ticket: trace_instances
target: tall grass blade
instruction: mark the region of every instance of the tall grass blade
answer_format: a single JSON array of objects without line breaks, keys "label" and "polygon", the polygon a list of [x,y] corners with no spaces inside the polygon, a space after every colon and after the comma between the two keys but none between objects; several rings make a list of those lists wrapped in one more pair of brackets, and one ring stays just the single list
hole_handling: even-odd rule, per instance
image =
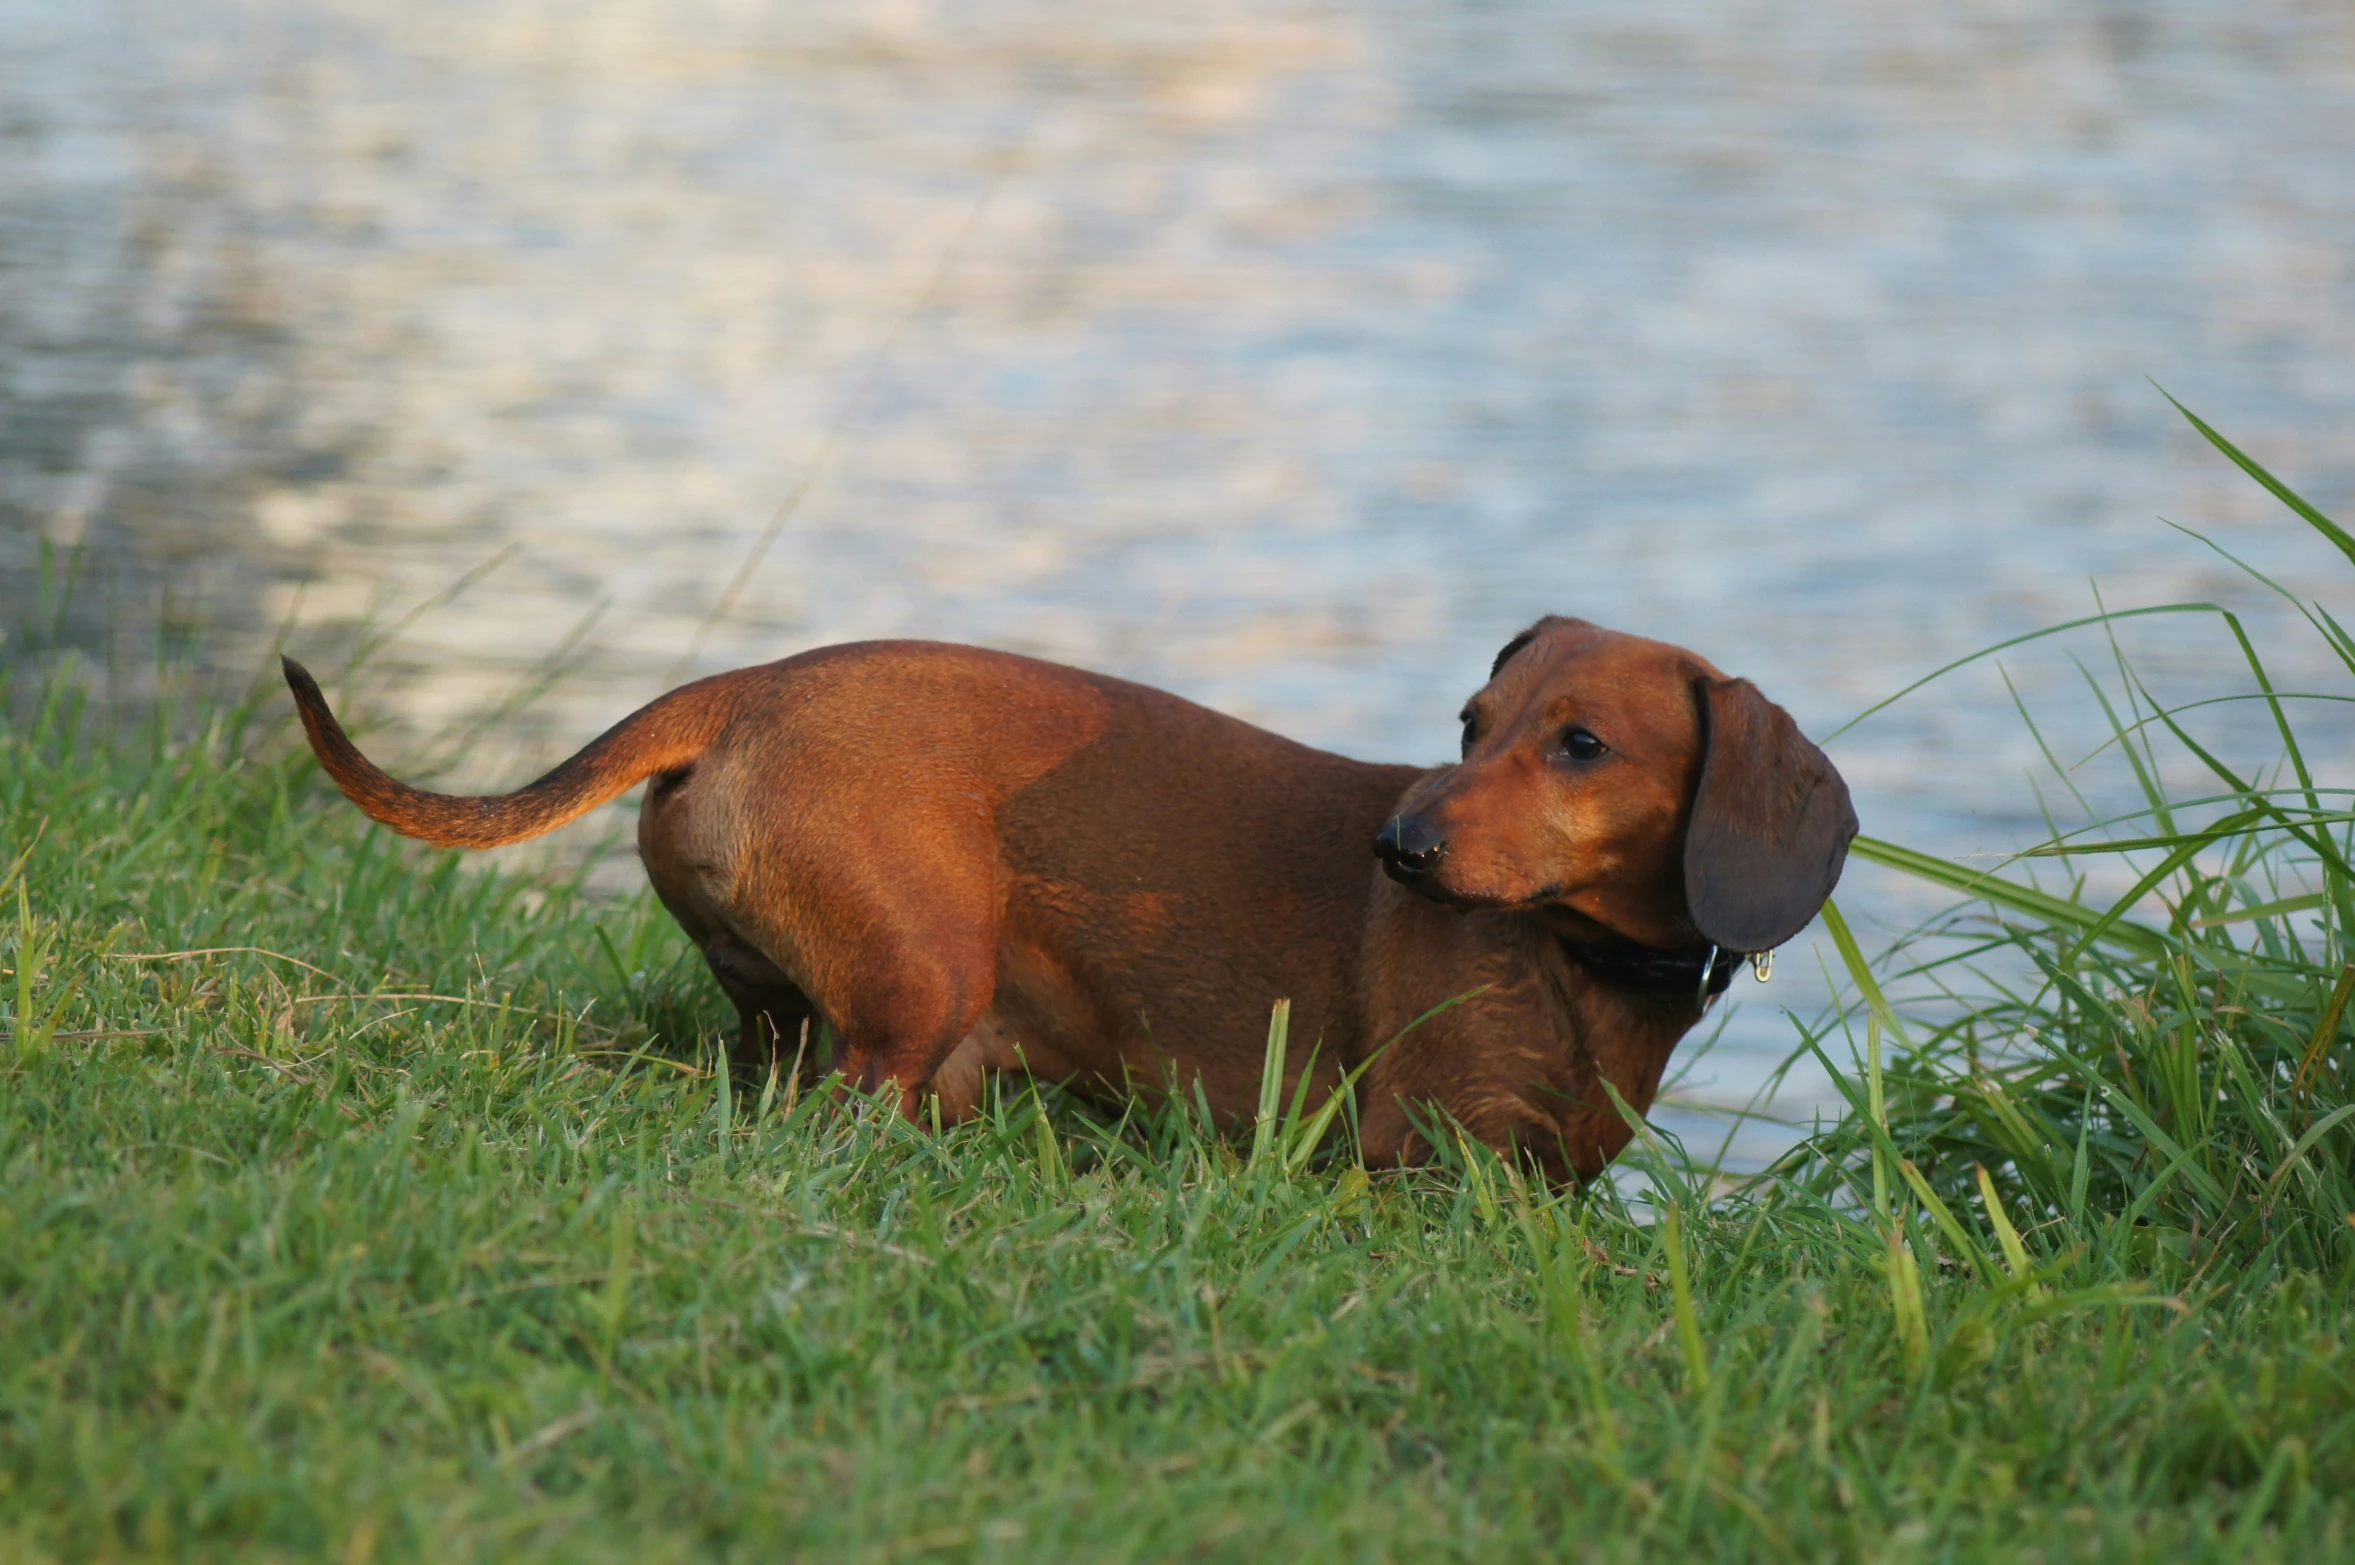
[{"label": "tall grass blade", "polygon": [[2156,955],[2173,948],[2166,935],[2122,917],[2104,922],[2101,912],[2072,901],[1925,853],[1861,835],[1852,841],[1850,851],[1854,856],[2051,924],[2080,931],[2100,926],[2100,939],[2144,955]]},{"label": "tall grass blade", "polygon": [[2342,970],[2317,1021],[2310,1041],[2299,1061],[2292,1085],[2293,1095],[2302,1103],[2308,1095],[2311,1077],[2337,1033],[2351,997],[2355,997],[2355,963],[2350,963]]},{"label": "tall grass blade", "polygon": [[1264,1167],[1276,1142],[1280,1128],[1291,1006],[1289,999],[1277,999],[1271,1009],[1249,1162],[1254,1167]]},{"label": "tall grass blade", "polygon": [[2010,1219],[1985,1165],[1974,1163],[1974,1173],[1984,1209],[1996,1233],[2007,1264],[2015,1280],[2028,1283],[2033,1290],[2033,1268],[2022,1238]]},{"label": "tall grass blade", "polygon": [[2340,550],[2351,562],[2355,562],[2355,538],[2314,507],[2161,387],[2160,392],[2193,427],[2213,446]]},{"label": "tall grass blade", "polygon": [[1711,1380],[1710,1363],[1699,1322],[1689,1271],[1680,1210],[1673,1202],[1666,1210],[1664,1244],[1671,1281],[1674,1316],[1680,1348],[1685,1363],[1688,1389],[1696,1396],[1707,1393]]}]

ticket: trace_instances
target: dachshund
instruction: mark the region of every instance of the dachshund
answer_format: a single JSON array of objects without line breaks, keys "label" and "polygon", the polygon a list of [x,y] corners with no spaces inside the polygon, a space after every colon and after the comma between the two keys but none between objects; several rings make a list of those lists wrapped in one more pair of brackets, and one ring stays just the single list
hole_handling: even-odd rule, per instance
[{"label": "dachshund", "polygon": [[1841,776],[1780,707],[1688,650],[1552,616],[1511,639],[1464,710],[1461,760],[1438,769],[1364,763],[1305,746],[1160,690],[1019,655],[919,640],[843,644],[699,680],[657,698],[528,787],[488,798],[427,793],[396,781],[359,753],[300,664],[283,665],[313,751],[344,794],[376,821],[442,848],[486,848],[541,835],[650,778],[637,832],[650,882],[740,1012],[739,1059],[772,1059],[815,1022],[838,1040],[834,1065],[849,1085],[953,1122],[978,1110],[990,1072],[1022,1070],[1102,1100],[1184,1093],[1232,1125],[1257,1112],[1271,1002],[1292,1002],[1288,1096],[1307,1073],[1313,1102],[1353,1082],[1361,1155],[1372,1165],[1424,1161],[1443,1123],[1566,1182],[1594,1177],[1626,1143],[1654,1097],[1670,1052],[1746,959],[1798,934],[1834,889],[1857,823]]}]

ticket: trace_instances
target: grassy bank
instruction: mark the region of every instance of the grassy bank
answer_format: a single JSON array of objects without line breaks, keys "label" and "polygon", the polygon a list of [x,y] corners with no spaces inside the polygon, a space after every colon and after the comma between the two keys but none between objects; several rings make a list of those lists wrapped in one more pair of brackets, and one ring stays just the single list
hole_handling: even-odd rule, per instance
[{"label": "grassy bank", "polygon": [[[2159,873],[2115,917],[2079,883],[1908,865],[1973,897],[1977,919],[1860,974],[1858,1005],[1813,1030],[1856,1094],[1859,1114],[1739,1196],[1699,1200],[1701,1175],[1656,1152],[1674,1217],[1529,1189],[1494,1163],[1383,1179],[1208,1139],[1177,1115],[1107,1125],[1010,1090],[982,1122],[938,1136],[769,1088],[745,1093],[704,1066],[727,1017],[675,931],[644,894],[616,906],[544,877],[474,873],[366,827],[291,749],[268,699],[179,742],[102,723],[60,678],[27,689],[0,732],[0,1190],[0,1558],[950,1558],[2321,1558],[2355,1549],[2355,1359],[2345,1347],[2350,1261],[2343,808],[2317,786],[2229,789],[2107,828],[2107,848]],[[2167,736],[2138,710],[2131,743]]]}]

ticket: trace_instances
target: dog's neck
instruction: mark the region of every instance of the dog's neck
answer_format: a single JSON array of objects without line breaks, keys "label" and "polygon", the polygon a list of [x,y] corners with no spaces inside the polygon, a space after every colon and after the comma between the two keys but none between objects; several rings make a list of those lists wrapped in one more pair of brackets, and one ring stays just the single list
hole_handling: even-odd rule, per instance
[{"label": "dog's neck", "polygon": [[1700,1005],[1724,993],[1739,969],[1749,961],[1749,955],[1706,945],[1668,952],[1623,940],[1595,942],[1559,937],[1563,951],[1599,979],[1613,986],[1647,994],[1684,997]]},{"label": "dog's neck", "polygon": [[1730,951],[1705,942],[1671,948],[1644,945],[1617,934],[1584,916],[1563,908],[1545,921],[1566,955],[1599,980],[1615,988],[1651,996],[1682,997],[1705,1009],[1707,1001],[1723,994],[1740,968],[1750,960],[1750,953]]}]

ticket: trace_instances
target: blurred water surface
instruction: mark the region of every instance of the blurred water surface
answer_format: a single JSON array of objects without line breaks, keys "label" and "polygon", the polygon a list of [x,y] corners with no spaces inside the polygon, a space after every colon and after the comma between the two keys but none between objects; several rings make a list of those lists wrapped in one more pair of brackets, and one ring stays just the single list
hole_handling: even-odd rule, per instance
[{"label": "blurred water surface", "polygon": [[[1537,614],[1563,611],[1688,644],[1762,684],[1819,734],[1949,657],[2093,607],[2203,597],[2245,609],[2288,687],[2321,689],[2329,667],[2262,591],[2155,517],[2184,521],[2301,589],[2345,595],[2328,554],[2187,432],[2148,382],[2157,379],[2343,515],[2355,493],[2355,21],[2343,3],[2105,0],[1362,4],[1213,0],[1147,10],[1025,0],[766,5],[736,0],[0,0],[0,596],[29,604],[38,541],[82,546],[113,575],[116,609],[165,593],[221,668],[254,666],[277,625],[330,667],[360,622],[403,616],[488,560],[497,568],[407,624],[361,689],[385,754],[492,714],[562,647],[574,672],[475,748],[456,776],[487,784],[560,754],[676,677],[864,635],[967,639],[1121,672],[1351,754],[1440,759],[1496,645]],[[1833,745],[1871,832],[1952,853],[2000,853],[2038,829],[2033,742],[1992,664],[1872,720]],[[1789,1037],[1770,1001],[1807,1004],[1811,959],[1795,950],[1774,989],[1750,994],[1695,1095],[1739,1096]],[[2183,622],[2127,634],[2139,667],[2170,698],[2221,687],[2234,657],[2222,633]],[[2091,748],[2078,671],[2060,647],[2007,658],[2011,683]],[[1861,876],[1849,896],[1886,924],[1921,900]],[[2219,743],[2264,753],[2254,714],[2203,713]],[[2325,756],[2350,757],[2345,719],[2317,708]]]}]

